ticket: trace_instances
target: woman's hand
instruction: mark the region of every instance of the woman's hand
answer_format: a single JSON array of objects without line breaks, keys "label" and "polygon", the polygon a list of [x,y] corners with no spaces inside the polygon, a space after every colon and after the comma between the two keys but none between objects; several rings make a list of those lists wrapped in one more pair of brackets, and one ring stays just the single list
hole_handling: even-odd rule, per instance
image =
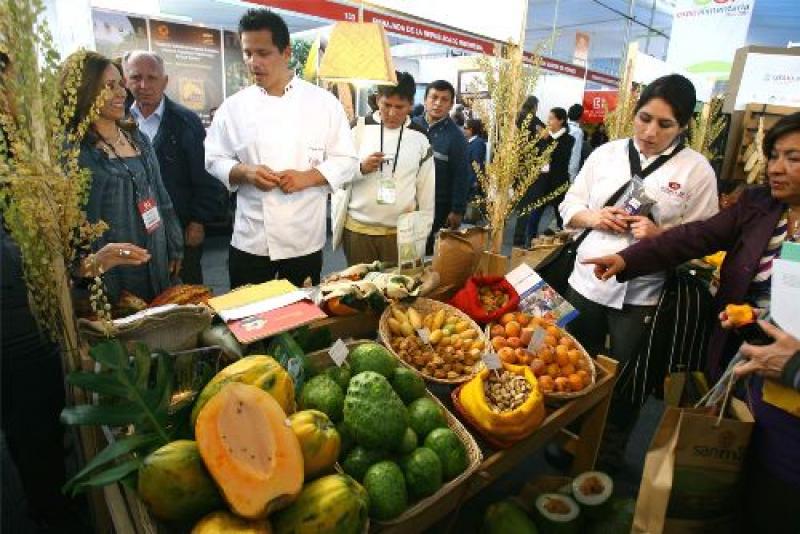
[{"label": "woman's hand", "polygon": [[607,280],[624,270],[626,263],[623,257],[618,254],[614,254],[601,257],[588,259],[581,261],[581,264],[588,265],[594,265],[594,273],[597,278],[603,281]]},{"label": "woman's hand", "polygon": [[786,364],[800,349],[800,341],[767,321],[758,321],[763,331],[775,340],[772,344],[764,346],[756,346],[746,343],[741,346],[740,353],[749,360],[737,364],[733,372],[738,376],[754,374],[768,378],[780,378],[783,369]]},{"label": "woman's hand", "polygon": [[634,238],[638,240],[658,236],[662,231],[650,218],[642,216],[627,216],[623,218],[629,225],[630,230]]},{"label": "woman's hand", "polygon": [[368,155],[361,163],[360,166],[361,174],[365,175],[374,172],[379,169],[381,164],[383,160],[383,153],[379,152]]},{"label": "woman's hand", "polygon": [[589,219],[589,227],[598,230],[603,230],[618,233],[623,233],[628,231],[626,219],[628,216],[625,211],[617,207],[609,206],[592,212]]},{"label": "woman's hand", "polygon": [[84,260],[81,265],[81,276],[85,277],[98,275],[101,272],[106,272],[118,266],[138,266],[147,263],[150,259],[150,253],[145,249],[129,243],[108,243],[95,253]]}]

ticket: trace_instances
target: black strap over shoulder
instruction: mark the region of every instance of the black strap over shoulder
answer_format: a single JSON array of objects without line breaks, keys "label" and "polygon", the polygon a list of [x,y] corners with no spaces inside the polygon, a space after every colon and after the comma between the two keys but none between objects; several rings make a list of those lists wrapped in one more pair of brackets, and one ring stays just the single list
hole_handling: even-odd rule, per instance
[{"label": "black strap over shoulder", "polygon": [[680,140],[674,150],[669,154],[663,154],[657,157],[655,161],[642,170],[640,157],[632,138],[628,141],[628,152],[631,176],[638,176],[643,179],[650,175],[663,165],[670,159],[681,151],[685,146],[682,140]]},{"label": "black strap over shoulder", "polygon": [[[682,150],[685,146],[682,139],[670,154],[662,154],[642,171],[639,155],[632,138],[628,141],[628,152],[631,174],[631,179],[635,176],[645,178],[654,172]],[[617,202],[628,186],[630,181],[623,184],[606,202],[603,207],[608,207],[613,205]],[[577,248],[593,229],[588,229],[575,239],[574,244],[575,248]]]}]

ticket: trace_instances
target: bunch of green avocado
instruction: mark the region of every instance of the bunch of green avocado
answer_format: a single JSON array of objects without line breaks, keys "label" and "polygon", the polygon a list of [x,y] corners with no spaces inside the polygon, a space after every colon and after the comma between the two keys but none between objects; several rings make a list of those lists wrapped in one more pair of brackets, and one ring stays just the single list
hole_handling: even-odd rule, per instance
[{"label": "bunch of green avocado", "polygon": [[369,495],[371,519],[382,521],[392,520],[402,514],[413,501],[433,495],[446,482],[455,478],[468,467],[467,451],[456,434],[449,429],[443,412],[437,403],[427,396],[424,381],[414,372],[397,364],[395,357],[381,344],[365,343],[353,348],[348,355],[346,366],[328,368],[309,380],[302,389],[300,403],[303,409],[313,408],[325,412],[337,425],[342,441],[339,463],[345,472],[363,485]]}]

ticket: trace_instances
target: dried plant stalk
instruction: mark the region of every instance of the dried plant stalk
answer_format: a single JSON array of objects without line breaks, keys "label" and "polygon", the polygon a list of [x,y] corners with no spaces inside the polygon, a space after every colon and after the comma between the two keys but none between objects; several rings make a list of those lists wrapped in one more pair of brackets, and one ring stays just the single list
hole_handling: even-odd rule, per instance
[{"label": "dried plant stalk", "polygon": [[700,153],[710,161],[719,160],[722,156],[714,153],[711,147],[717,140],[725,128],[725,118],[722,111],[723,98],[718,96],[711,99],[711,101],[704,104],[701,112],[699,121],[693,118],[687,133],[690,147]]},{"label": "dried plant stalk", "polygon": [[540,70],[540,52],[544,44],[538,47],[531,65],[523,65],[522,49],[510,43],[493,57],[485,56],[478,57],[478,66],[483,74],[490,99],[473,101],[473,109],[489,128],[489,140],[492,147],[491,159],[485,163],[485,171],[475,166],[478,182],[484,195],[479,201],[480,207],[490,226],[492,252],[500,254],[504,226],[510,215],[539,176],[544,165],[548,164],[554,145],[540,152],[536,143],[544,137],[544,131],[533,137],[528,128],[533,116],[524,117],[518,127],[516,116],[527,96],[533,93]]},{"label": "dried plant stalk", "polygon": [[53,46],[51,35],[42,16],[43,8],[41,0],[24,1],[0,0],[0,41],[11,62],[0,79],[0,125],[4,134],[0,136],[0,206],[5,227],[21,250],[24,275],[32,311],[42,330],[61,345],[67,369],[71,371],[79,368],[78,337],[70,289],[70,267],[79,255],[107,227],[102,223],[90,225],[82,208],[90,190],[90,174],[78,165],[79,142],[98,113],[108,93],[103,93],[76,131],[68,133],[67,124],[74,114],[80,75],[81,54],[76,55],[73,62],[65,67],[65,88],[61,85],[59,57]]}]

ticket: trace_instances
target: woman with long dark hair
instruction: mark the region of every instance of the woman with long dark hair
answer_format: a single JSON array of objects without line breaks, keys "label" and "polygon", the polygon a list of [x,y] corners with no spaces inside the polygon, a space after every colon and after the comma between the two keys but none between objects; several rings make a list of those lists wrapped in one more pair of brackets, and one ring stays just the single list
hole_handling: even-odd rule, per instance
[{"label": "woman with long dark hair", "polygon": [[104,97],[99,112],[80,141],[79,165],[91,171],[91,185],[86,209],[89,222],[105,221],[110,228],[93,246],[94,254],[84,259],[80,266],[80,276],[91,276],[102,272],[109,301],[114,305],[123,290],[148,301],[173,284],[179,271],[183,248],[181,227],[162,181],[156,156],[147,138],[141,134],[133,123],[125,121],[125,88],[120,68],[109,59],[95,52],[79,52],[67,59],[68,66],[79,60],[80,79],[75,112],[68,127],[73,131],[88,117],[99,98]]}]

